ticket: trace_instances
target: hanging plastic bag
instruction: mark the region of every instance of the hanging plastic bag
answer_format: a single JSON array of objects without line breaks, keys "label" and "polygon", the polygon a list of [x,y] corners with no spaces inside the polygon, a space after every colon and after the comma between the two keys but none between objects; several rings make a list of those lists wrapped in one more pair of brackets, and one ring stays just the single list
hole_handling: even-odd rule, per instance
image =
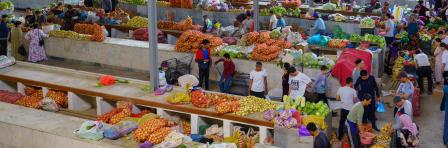
[{"label": "hanging plastic bag", "polygon": [[80,128],[74,131],[75,135],[83,139],[93,140],[97,141],[103,139],[103,129],[102,131],[103,126],[102,122],[98,121],[92,121],[91,120],[83,122]]},{"label": "hanging plastic bag", "polygon": [[40,101],[40,105],[42,109],[46,111],[55,112],[59,111],[59,107],[54,100],[51,99],[47,97],[46,97]]},{"label": "hanging plastic bag", "polygon": [[383,102],[379,102],[377,108],[377,112],[382,113],[386,112],[384,107]]}]

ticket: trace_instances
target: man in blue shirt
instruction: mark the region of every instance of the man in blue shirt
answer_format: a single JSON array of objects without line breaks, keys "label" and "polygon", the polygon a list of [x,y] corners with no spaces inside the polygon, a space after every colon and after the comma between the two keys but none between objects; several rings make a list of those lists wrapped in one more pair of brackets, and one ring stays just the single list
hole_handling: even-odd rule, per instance
[{"label": "man in blue shirt", "polygon": [[315,33],[313,34],[318,34],[323,35],[325,33],[326,29],[324,20],[321,17],[321,16],[316,13],[313,15],[317,18],[314,24],[314,26],[311,30]]},{"label": "man in blue shirt", "polygon": [[4,55],[7,56],[7,42],[10,30],[7,25],[7,21],[6,23],[8,16],[3,14],[0,23],[0,55]]},{"label": "man in blue shirt", "polygon": [[321,67],[321,72],[316,78],[313,87],[313,92],[317,94],[317,102],[322,101],[328,105],[328,101],[326,95],[326,91],[327,85],[326,80],[327,82],[327,70],[328,68],[324,65],[322,66]]}]

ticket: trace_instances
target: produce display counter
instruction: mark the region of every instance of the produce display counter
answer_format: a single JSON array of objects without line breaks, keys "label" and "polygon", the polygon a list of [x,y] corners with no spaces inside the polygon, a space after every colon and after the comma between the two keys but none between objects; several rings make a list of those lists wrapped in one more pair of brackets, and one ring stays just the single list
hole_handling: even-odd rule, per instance
[{"label": "produce display counter", "polygon": [[[157,20],[166,20],[166,15],[168,11],[172,11],[175,15],[174,16],[174,21],[180,21],[188,17],[192,18],[194,24],[202,24],[203,15],[208,15],[209,18],[216,20],[221,23],[223,27],[232,25],[235,20],[236,16],[242,13],[228,12],[219,12],[200,10],[189,9],[179,8],[173,8],[157,7]],[[329,33],[336,26],[340,26],[346,33],[351,34],[360,34],[361,32],[359,27],[359,23],[351,22],[345,22],[325,21],[326,27]],[[314,20],[303,19],[301,18],[288,16],[284,17],[287,25],[295,26],[299,26],[306,29],[310,28],[314,24]],[[146,6],[134,5],[124,4],[120,4],[119,7],[125,10],[129,10],[136,13],[141,16],[147,16],[147,10]],[[260,16],[259,19],[261,26],[267,26],[269,20],[269,16]],[[143,7],[138,9],[137,7]]]},{"label": "produce display counter", "polygon": [[[120,30],[118,31],[129,33],[127,32],[131,31],[138,29],[141,29],[137,27],[133,27],[121,25],[104,25],[109,32],[113,32],[112,29],[113,29]],[[174,30],[158,29],[161,30],[164,34],[171,35],[177,37],[178,37],[184,32],[182,31]]]},{"label": "produce display counter", "polygon": [[62,147],[67,148],[120,148],[124,147],[133,148],[138,147],[138,143],[124,138],[123,139],[113,140],[104,139],[100,141],[91,141],[78,138],[73,132],[77,128],[87,119],[84,119],[38,110],[7,103],[0,102],[0,132],[0,147],[13,148],[23,147],[36,148]]},{"label": "produce display counter", "polygon": [[[94,87],[100,74],[42,65],[22,62],[17,62],[15,65],[0,69],[0,90],[7,90],[16,91],[23,94],[25,85],[30,86],[42,87],[44,97],[50,88],[68,92],[68,110],[81,111],[92,109],[96,109],[96,115],[101,115],[111,110],[115,106],[110,102],[123,101],[128,101],[134,104],[133,109],[133,113],[139,113],[141,108],[148,108],[156,111],[158,115],[169,118],[169,112],[172,112],[189,116],[191,124],[191,130],[193,134],[198,133],[199,127],[203,122],[204,118],[213,119],[222,123],[224,136],[231,136],[234,125],[244,125],[254,127],[260,132],[260,140],[262,143],[268,134],[269,130],[273,128],[273,122],[263,120],[263,113],[256,113],[245,116],[239,116],[232,114],[227,114],[221,115],[216,113],[213,108],[204,109],[194,107],[191,105],[172,105],[165,101],[165,97],[171,95],[170,93],[160,96],[156,96],[142,90],[141,89],[150,82],[124,78],[118,78],[116,79],[128,80],[129,84],[117,84],[112,86],[102,87]],[[176,87],[173,92],[181,92],[186,90]],[[88,98],[93,100],[89,100],[84,96],[90,96],[95,98]],[[95,104],[88,104],[93,101]]]}]

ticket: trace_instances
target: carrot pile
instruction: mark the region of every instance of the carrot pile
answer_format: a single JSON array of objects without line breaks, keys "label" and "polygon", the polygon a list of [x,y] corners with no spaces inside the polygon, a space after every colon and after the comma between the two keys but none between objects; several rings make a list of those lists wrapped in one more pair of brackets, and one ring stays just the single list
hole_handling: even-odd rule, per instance
[{"label": "carrot pile", "polygon": [[77,23],[79,24],[75,24],[74,29],[75,32],[82,34],[86,34],[91,35],[90,39],[93,41],[96,41],[101,42],[105,40],[104,34],[103,30],[101,26],[97,24],[85,24]]},{"label": "carrot pile", "polygon": [[292,43],[283,39],[272,39],[269,34],[269,32],[250,32],[245,35],[242,39],[244,43],[243,44],[248,46],[251,45],[255,45],[255,47],[252,53],[252,58],[253,60],[264,61],[271,61],[277,59],[283,48],[284,49],[290,48],[292,47]]}]

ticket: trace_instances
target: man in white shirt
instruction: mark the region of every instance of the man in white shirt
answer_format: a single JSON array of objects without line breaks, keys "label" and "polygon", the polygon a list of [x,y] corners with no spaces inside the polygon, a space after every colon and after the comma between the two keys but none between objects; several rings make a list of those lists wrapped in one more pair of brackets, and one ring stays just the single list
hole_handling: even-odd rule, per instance
[{"label": "man in white shirt", "polygon": [[297,71],[295,67],[290,67],[288,70],[289,75],[290,73],[289,82],[289,94],[294,100],[299,96],[304,96],[305,92],[307,87],[311,87],[311,79],[306,75],[305,74],[298,71]]},{"label": "man in white shirt", "polygon": [[340,100],[342,105],[341,111],[341,115],[339,124],[338,133],[338,139],[341,140],[342,140],[344,133],[344,126],[347,116],[355,103],[358,101],[356,90],[351,87],[353,83],[353,79],[350,77],[349,76],[346,80],[346,84],[344,87],[340,87],[337,92],[336,100]]},{"label": "man in white shirt", "polygon": [[406,100],[399,96],[395,96],[393,100],[395,104],[394,113],[395,122],[393,126],[394,129],[398,129],[401,128],[401,123],[399,117],[399,116],[403,114],[407,114],[412,119],[413,116],[412,111],[412,103],[407,100]]},{"label": "man in white shirt", "polygon": [[417,66],[418,84],[422,93],[424,93],[424,88],[423,79],[426,77],[428,81],[428,95],[432,95],[432,88],[433,84],[432,73],[432,69],[431,69],[429,60],[427,55],[420,50],[416,50],[415,53],[414,59]]},{"label": "man in white shirt", "polygon": [[249,96],[253,96],[261,98],[264,98],[268,91],[267,90],[268,87],[267,82],[267,74],[265,70],[263,70],[261,62],[257,62],[256,65],[256,69],[251,72],[250,73],[249,91],[248,94]]},{"label": "man in white shirt", "polygon": [[278,20],[276,16],[272,10],[269,12],[270,18],[269,25],[269,29],[272,30],[276,28],[277,28],[277,22]]}]

